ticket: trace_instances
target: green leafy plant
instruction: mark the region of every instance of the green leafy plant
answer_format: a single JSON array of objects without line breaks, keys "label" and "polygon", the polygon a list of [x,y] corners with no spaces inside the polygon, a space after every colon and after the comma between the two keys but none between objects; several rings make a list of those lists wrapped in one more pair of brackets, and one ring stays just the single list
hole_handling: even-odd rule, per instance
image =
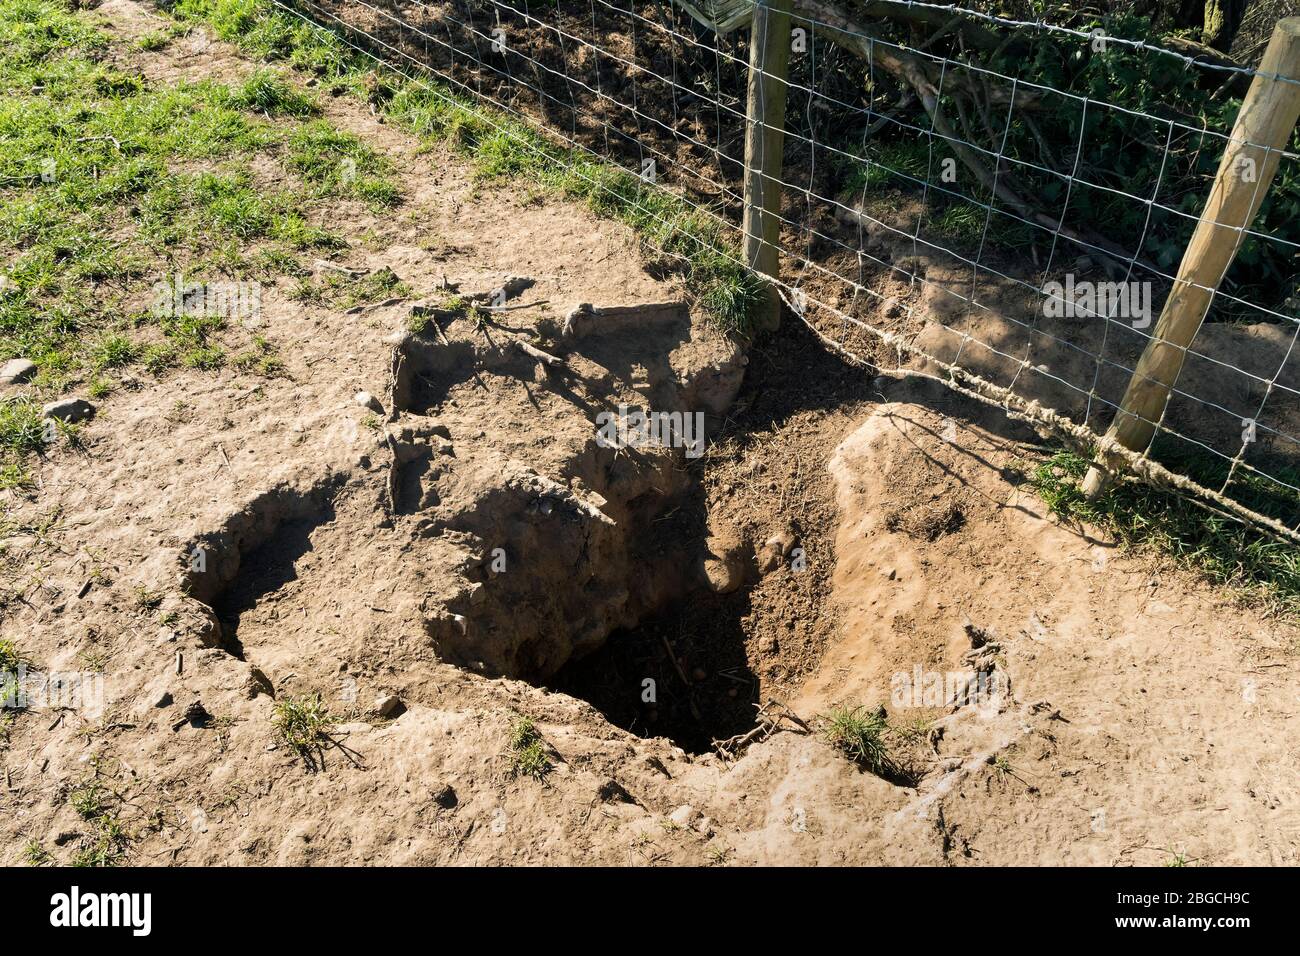
[{"label": "green leafy plant", "polygon": [[511,775],[516,776],[525,776],[540,780],[546,776],[554,766],[549,752],[533,720],[524,716],[518,716],[512,723],[509,731],[508,748]]},{"label": "green leafy plant", "polygon": [[306,756],[319,749],[323,743],[327,742],[334,720],[320,694],[285,699],[276,702],[273,715],[273,724],[280,738],[302,755]]},{"label": "green leafy plant", "polygon": [[823,723],[822,736],[829,744],[842,752],[857,764],[878,775],[893,772],[896,768],[884,735],[889,726],[881,709],[870,710],[863,706],[840,705],[832,708],[821,717]]}]

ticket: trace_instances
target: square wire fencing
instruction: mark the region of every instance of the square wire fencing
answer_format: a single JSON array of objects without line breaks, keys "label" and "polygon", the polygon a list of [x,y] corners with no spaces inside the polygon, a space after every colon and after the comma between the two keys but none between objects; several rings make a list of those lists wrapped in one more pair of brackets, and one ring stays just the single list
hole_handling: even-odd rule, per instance
[{"label": "square wire fencing", "polygon": [[773,325],[776,296],[827,345],[876,373],[929,376],[1097,455],[1084,489],[1095,496],[1120,474],[1180,490],[1206,507],[1300,543],[1300,166],[1300,19],[1280,19],[1258,65],[1242,65],[1190,41],[1154,41],[1147,21],[1128,15],[1070,27],[905,0],[508,0],[275,0],[277,6],[405,78],[465,129],[498,170],[551,175],[637,226],[662,263],[692,281],[722,263],[762,274],[763,284],[702,288],[700,304],[741,335]]}]

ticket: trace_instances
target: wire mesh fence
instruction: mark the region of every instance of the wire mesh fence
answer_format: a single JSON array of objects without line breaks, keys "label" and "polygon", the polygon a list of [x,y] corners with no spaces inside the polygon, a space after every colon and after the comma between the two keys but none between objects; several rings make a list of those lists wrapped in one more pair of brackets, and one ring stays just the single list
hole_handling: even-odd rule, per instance
[{"label": "wire mesh fence", "polygon": [[[786,89],[783,162],[768,182],[781,190],[778,287],[790,309],[829,345],[875,369],[930,376],[1082,445],[1095,445],[1117,414],[1173,290],[1190,282],[1178,266],[1197,228],[1223,156],[1233,148],[1234,120],[1256,70],[1214,55],[1165,48],[1124,22],[1083,29],[904,2],[836,4],[796,0],[790,28],[788,74],[775,77]],[[276,0],[280,7],[407,77],[453,109],[472,109],[496,144],[503,172],[538,151],[621,203],[631,204],[666,258],[688,273],[700,252],[744,266],[745,138],[751,127],[749,5],[741,0],[452,0]],[[1250,143],[1237,176],[1254,186],[1257,215],[1229,233],[1233,264],[1211,282],[1189,284],[1212,296],[1208,317],[1180,356],[1180,372],[1142,448],[1111,448],[1138,477],[1180,489],[1208,506],[1300,541],[1300,317],[1295,261],[1300,248],[1300,157],[1290,130],[1283,144]],[[685,209],[694,227],[683,229],[677,211]]]}]

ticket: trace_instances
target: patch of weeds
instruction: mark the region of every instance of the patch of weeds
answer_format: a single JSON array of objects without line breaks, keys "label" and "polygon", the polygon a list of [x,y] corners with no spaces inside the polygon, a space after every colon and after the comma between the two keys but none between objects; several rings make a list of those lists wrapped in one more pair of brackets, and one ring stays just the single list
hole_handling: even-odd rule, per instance
[{"label": "patch of weeds", "polygon": [[225,351],[220,346],[212,345],[200,345],[185,351],[180,357],[180,364],[187,368],[206,371],[217,370],[225,365]]},{"label": "patch of weeds", "polygon": [[314,754],[328,741],[333,724],[333,718],[319,693],[313,696],[291,697],[276,702],[272,722],[279,737],[310,763]]},{"label": "patch of weeds", "polygon": [[408,298],[412,293],[411,288],[386,266],[374,272],[359,276],[342,273],[328,272],[319,282],[308,278],[300,279],[298,284],[289,296],[297,300],[344,310],[361,305],[368,305],[394,298]]},{"label": "patch of weeds", "polygon": [[12,720],[12,712],[18,709],[21,701],[18,673],[19,666],[28,663],[20,654],[14,642],[9,640],[0,640],[0,712],[4,712],[0,728],[0,738],[7,740],[9,725]]},{"label": "patch of weeds", "polygon": [[140,352],[140,347],[129,339],[119,334],[110,334],[100,341],[92,354],[92,359],[94,366],[97,370],[122,367],[133,363],[138,359]]},{"label": "patch of weeds", "polygon": [[302,91],[279,71],[270,69],[259,69],[231,94],[230,104],[236,108],[273,116],[287,116],[302,117],[313,116],[319,113],[319,108],[314,99]]},{"label": "patch of weeds", "polygon": [[0,491],[12,490],[25,492],[35,486],[30,476],[19,462],[9,461],[11,462],[0,463]]},{"label": "patch of weeds", "polygon": [[234,357],[231,364],[240,371],[251,372],[267,377],[273,377],[283,374],[285,369],[284,362],[276,355],[276,346],[260,334],[253,337],[253,348]]},{"label": "patch of weeds", "polygon": [[166,48],[174,40],[186,32],[182,27],[174,24],[151,32],[140,37],[135,44],[138,49],[148,52],[158,51]]},{"label": "patch of weeds", "polygon": [[[524,179],[550,193],[582,199],[596,214],[625,222],[684,272],[688,290],[722,332],[741,337],[752,335],[754,310],[760,299],[761,282],[745,268],[731,227],[699,211],[679,197],[643,182],[631,172],[590,160],[578,150],[561,148],[521,121],[459,97],[439,85],[373,67],[369,58],[350,52],[335,34],[309,25],[262,0],[177,0],[169,12],[183,21],[201,20],[211,24],[221,38],[237,43],[249,54],[269,61],[284,60],[323,79],[331,89],[343,89],[382,104],[385,114],[413,134],[447,143],[467,154],[481,179],[505,176]],[[344,135],[303,128],[291,143],[291,160],[305,179],[327,194],[351,195],[379,206],[391,203],[395,188],[384,178],[387,170],[368,168],[368,158]],[[356,169],[339,162],[350,157]]]},{"label": "patch of weeds", "polygon": [[508,750],[511,776],[527,776],[539,780],[543,779],[553,768],[553,761],[533,719],[519,715],[511,724],[508,741]]},{"label": "patch of weeds", "polygon": [[69,796],[69,803],[76,814],[84,820],[94,820],[106,812],[108,805],[108,790],[97,780],[92,779],[79,785],[72,790]]},{"label": "patch of weeds", "polygon": [[128,836],[118,821],[113,817],[106,815],[94,821],[96,829],[89,844],[78,849],[70,861],[70,866],[78,868],[105,868],[115,866],[125,858],[129,840]]},{"label": "patch of weeds", "polygon": [[[1208,582],[1233,589],[1243,597],[1292,616],[1300,614],[1300,548],[1193,502],[1186,494],[1133,481],[1122,481],[1105,493],[1089,501],[1079,488],[1092,460],[1065,449],[1054,454],[1027,474],[1028,481],[1054,513],[1067,522],[1086,523],[1110,531],[1124,548],[1171,557],[1178,564],[1201,575]],[[1251,473],[1235,478],[1228,493],[1252,509],[1294,527],[1300,519],[1300,497]],[[1205,487],[1220,488],[1227,474],[1222,467],[1201,457],[1157,446],[1153,455],[1173,471],[1190,476]],[[1282,480],[1300,484],[1300,475],[1283,474]]]},{"label": "patch of weeds", "polygon": [[16,672],[20,664],[25,663],[25,659],[20,655],[14,642],[10,640],[0,640],[0,673],[11,673]]},{"label": "patch of weeds", "polygon": [[839,750],[861,767],[881,776],[891,775],[897,770],[885,738],[888,725],[882,708],[870,710],[864,706],[852,707],[844,705],[832,708],[820,718],[823,722],[822,737],[833,747]]},{"label": "patch of weeds", "polygon": [[78,653],[77,658],[86,670],[94,672],[103,672],[106,668],[108,661],[108,652],[101,648],[88,648],[82,650]]},{"label": "patch of weeds", "polygon": [[842,193],[851,200],[860,196],[864,189],[877,190],[888,185],[902,189],[918,188],[928,180],[928,168],[931,162],[930,149],[926,143],[906,142],[873,142],[864,149],[859,148],[848,151],[850,155],[837,155],[834,169],[840,180]]},{"label": "patch of weeds", "polygon": [[235,44],[247,55],[267,61],[284,61],[319,78],[330,94],[349,92],[360,95],[370,95],[373,72],[361,65],[364,61],[336,36],[318,30],[298,18],[279,11],[261,0],[174,0],[166,4],[169,14],[185,23],[209,23],[219,38]]},{"label": "patch of weeds", "polygon": [[114,386],[112,382],[107,379],[97,375],[88,382],[86,387],[88,396],[92,399],[99,400],[105,398],[114,391]]},{"label": "patch of weeds", "polygon": [[40,406],[26,398],[0,399],[0,451],[6,458],[41,451],[44,444],[44,429]]},{"label": "patch of weeds", "polygon": [[29,840],[26,844],[23,851],[23,857],[28,866],[38,867],[54,863],[53,857],[40,843],[34,840]]},{"label": "patch of weeds", "polygon": [[140,585],[135,588],[133,595],[136,606],[142,610],[155,610],[159,608],[163,600],[163,594],[159,591]]},{"label": "patch of weeds", "polygon": [[933,721],[923,717],[917,717],[905,723],[897,725],[891,725],[891,729],[897,734],[900,739],[909,744],[915,744],[927,741],[933,728]]},{"label": "patch of weeds", "polygon": [[934,220],[934,227],[942,236],[955,241],[961,248],[969,248],[975,245],[984,233],[988,215],[982,208],[971,203],[956,201],[946,205]]},{"label": "patch of weeds", "polygon": [[346,196],[362,200],[377,208],[396,204],[401,198],[400,188],[388,177],[392,165],[376,153],[357,136],[340,130],[325,121],[313,121],[295,129],[288,138],[288,165],[302,176],[322,196]]}]

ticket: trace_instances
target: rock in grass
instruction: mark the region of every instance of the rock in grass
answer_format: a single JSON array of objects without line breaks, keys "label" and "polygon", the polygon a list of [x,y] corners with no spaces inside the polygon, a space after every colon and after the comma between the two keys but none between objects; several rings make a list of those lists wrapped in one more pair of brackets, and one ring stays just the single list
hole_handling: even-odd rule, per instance
[{"label": "rock in grass", "polygon": [[37,371],[36,365],[27,359],[16,358],[8,361],[0,368],[0,385],[16,384],[24,382],[31,378]]},{"label": "rock in grass", "polygon": [[64,399],[48,403],[43,406],[42,413],[43,418],[57,419],[72,423],[91,418],[95,413],[95,407],[89,402],[83,399]]}]

